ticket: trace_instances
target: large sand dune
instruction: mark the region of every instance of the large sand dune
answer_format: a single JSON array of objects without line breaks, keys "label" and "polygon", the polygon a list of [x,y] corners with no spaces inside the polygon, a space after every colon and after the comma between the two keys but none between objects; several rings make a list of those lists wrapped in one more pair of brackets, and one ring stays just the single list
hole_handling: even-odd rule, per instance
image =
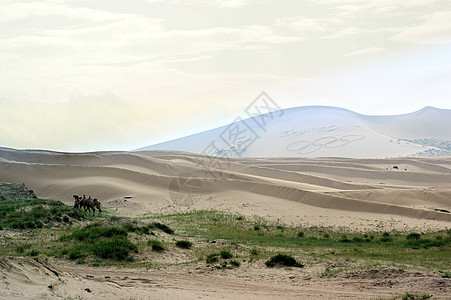
[{"label": "large sand dune", "polygon": [[204,156],[179,152],[148,151],[134,152],[109,152],[74,154],[40,151],[17,150],[2,148],[0,152],[0,181],[24,183],[40,197],[57,199],[71,205],[73,194],[86,194],[99,198],[105,206],[117,209],[120,214],[136,215],[166,211],[193,209],[216,209],[236,212],[247,215],[256,215],[290,224],[325,226],[342,226],[354,229],[369,229],[373,230],[417,228],[421,229],[444,228],[451,226],[451,214],[437,210],[451,210],[451,158],[348,159],[344,158],[248,158],[225,160]]},{"label": "large sand dune", "polygon": [[321,157],[380,158],[406,156],[451,156],[451,110],[426,107],[416,112],[402,115],[386,116],[369,116],[356,113],[342,108],[318,106],[306,106],[271,112],[246,119],[238,119],[232,124],[178,139],[142,148],[141,150],[174,150],[227,157]]}]

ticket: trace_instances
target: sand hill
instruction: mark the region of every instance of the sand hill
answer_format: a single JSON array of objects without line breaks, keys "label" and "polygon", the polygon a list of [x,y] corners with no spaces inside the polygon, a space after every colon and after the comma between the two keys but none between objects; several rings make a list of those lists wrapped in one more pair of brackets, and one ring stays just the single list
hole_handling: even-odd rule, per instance
[{"label": "sand hill", "polygon": [[132,152],[112,152],[72,154],[43,151],[18,150],[2,148],[0,152],[0,181],[24,183],[40,197],[57,199],[71,205],[73,193],[91,195],[100,199],[104,206],[117,209],[119,214],[136,215],[163,211],[197,209],[215,209],[237,212],[246,215],[256,215],[290,224],[326,226],[343,226],[354,229],[367,229],[374,230],[416,228],[423,230],[430,228],[445,228],[451,225],[451,202],[451,158],[403,158],[381,159],[315,158],[274,158],[256,159],[248,158],[221,160],[217,158],[177,152],[150,151]]},{"label": "sand hill", "polygon": [[238,119],[235,123],[204,132],[155,145],[145,147],[139,150],[173,150],[226,157],[327,157],[380,158],[406,156],[451,156],[451,110],[426,107],[419,111],[403,115],[387,116],[366,116],[342,108],[318,106],[307,106],[282,110],[278,110],[246,119]]}]

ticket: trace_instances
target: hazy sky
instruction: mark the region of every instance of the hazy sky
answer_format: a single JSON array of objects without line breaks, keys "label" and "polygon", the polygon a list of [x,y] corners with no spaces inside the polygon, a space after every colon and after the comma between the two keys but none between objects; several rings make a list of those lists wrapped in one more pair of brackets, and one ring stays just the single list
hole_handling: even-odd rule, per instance
[{"label": "hazy sky", "polygon": [[36,148],[69,151],[104,150],[129,150],[223,125],[234,120],[261,91],[265,91],[283,108],[307,105],[328,105],[344,107],[364,114],[394,114],[414,111],[427,105],[451,109],[451,0],[295,0],[291,1],[239,0],[55,0],[33,1],[0,0],[0,146],[19,148]]}]

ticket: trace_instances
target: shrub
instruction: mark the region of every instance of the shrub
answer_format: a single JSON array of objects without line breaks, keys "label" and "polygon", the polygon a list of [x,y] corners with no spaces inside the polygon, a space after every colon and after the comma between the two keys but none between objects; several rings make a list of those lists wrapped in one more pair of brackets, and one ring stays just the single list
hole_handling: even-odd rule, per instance
[{"label": "shrub", "polygon": [[250,250],[250,254],[254,256],[258,255],[259,253],[258,249],[254,248]]},{"label": "shrub", "polygon": [[359,237],[354,237],[352,241],[354,242],[358,242],[359,243],[364,242],[364,239]]},{"label": "shrub", "polygon": [[183,240],[181,241],[177,241],[176,244],[177,247],[185,249],[190,249],[192,247],[192,243],[189,241]]},{"label": "shrub", "polygon": [[392,240],[392,238],[388,236],[384,236],[381,238],[381,242],[391,242]]},{"label": "shrub", "polygon": [[149,234],[150,232],[149,227],[147,226],[137,226],[129,222],[130,223],[126,223],[123,227],[127,232],[135,232],[143,234]]},{"label": "shrub", "polygon": [[232,258],[232,253],[231,255],[230,251],[229,251],[224,250],[220,252],[220,256],[224,259],[228,259]]},{"label": "shrub", "polygon": [[208,264],[213,263],[218,261],[218,254],[210,254],[206,256],[206,261]]},{"label": "shrub", "polygon": [[408,240],[419,240],[421,235],[418,233],[417,233],[411,232],[413,233],[409,233],[406,238]]},{"label": "shrub", "polygon": [[157,228],[168,234],[173,234],[174,232],[173,230],[166,225],[158,222],[154,222],[148,225],[149,228]]},{"label": "shrub", "polygon": [[346,235],[342,235],[342,237],[340,241],[340,242],[345,243],[350,243],[353,241],[349,239],[348,239]]},{"label": "shrub", "polygon": [[261,229],[259,225],[255,225],[254,227],[254,231],[260,231]]},{"label": "shrub", "polygon": [[235,267],[240,267],[241,263],[236,260],[232,260],[231,259],[230,264]]},{"label": "shrub", "polygon": [[432,247],[440,247],[445,246],[445,245],[444,241],[439,240],[425,239],[420,239],[418,240],[410,240],[407,242],[407,246],[411,247],[414,249],[424,248],[426,249]]},{"label": "shrub", "polygon": [[94,242],[100,238],[127,238],[127,231],[123,228],[112,226],[104,226],[98,223],[94,223],[86,226],[80,229],[75,229],[70,236],[62,236],[61,239],[68,238],[72,238],[81,241],[90,241]]},{"label": "shrub", "polygon": [[96,242],[92,245],[92,251],[95,255],[104,259],[110,259],[123,260],[128,257],[130,251],[137,252],[137,247],[133,243],[126,239],[113,238],[113,239],[104,240],[100,240]]},{"label": "shrub", "polygon": [[73,260],[78,259],[84,256],[79,248],[74,248],[76,249],[72,249],[67,252],[69,259]]},{"label": "shrub", "polygon": [[26,250],[30,248],[31,248],[32,245],[30,244],[20,244],[22,245],[18,245],[16,248],[17,253],[22,253]]},{"label": "shrub", "polygon": [[34,250],[32,250],[26,254],[29,256],[34,256],[32,257],[37,256],[39,255],[39,251],[32,249]]},{"label": "shrub", "polygon": [[137,246],[127,239],[128,232],[122,227],[110,226],[106,226],[96,223],[82,227],[82,228],[73,230],[71,234],[60,236],[59,241],[73,240],[75,241],[67,251],[68,255],[70,259],[76,259],[83,258],[88,255],[92,254],[98,257],[105,259],[124,260],[128,258],[130,251],[137,252]]},{"label": "shrub", "polygon": [[433,296],[432,295],[428,295],[426,294],[422,295],[412,294],[407,292],[407,293],[402,296],[402,300],[414,300],[425,299],[429,299]]},{"label": "shrub", "polygon": [[265,262],[265,265],[269,267],[273,267],[277,265],[287,266],[294,267],[300,267],[300,268],[304,267],[304,265],[298,262],[291,256],[284,254],[278,254],[274,256],[269,260]]},{"label": "shrub", "polygon": [[297,236],[302,238],[303,236],[304,238],[304,232],[300,231],[302,232],[299,232]]},{"label": "shrub", "polygon": [[160,241],[154,240],[150,240],[146,243],[151,246],[153,251],[160,252],[162,252],[164,249],[164,247]]}]

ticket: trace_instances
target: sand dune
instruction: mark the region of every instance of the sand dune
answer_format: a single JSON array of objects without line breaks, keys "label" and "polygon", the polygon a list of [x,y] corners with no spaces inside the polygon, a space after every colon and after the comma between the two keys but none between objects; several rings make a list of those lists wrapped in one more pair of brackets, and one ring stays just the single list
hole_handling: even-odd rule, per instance
[{"label": "sand dune", "polygon": [[[248,158],[224,160],[200,155],[177,152],[106,152],[75,154],[7,149],[3,148],[0,152],[0,181],[24,183],[41,197],[57,199],[71,205],[73,194],[84,194],[98,197],[108,208],[117,209],[119,213],[135,215],[165,211],[193,209],[219,209],[249,215],[256,215],[292,224],[331,226],[342,226],[355,229],[445,228],[451,226],[451,214],[437,210],[451,210],[451,158],[350,159],[346,158],[268,158],[252,159]],[[133,198],[125,200],[125,195]]]},{"label": "sand dune", "polygon": [[356,113],[342,108],[321,106],[305,106],[276,111],[246,119],[237,121],[231,124],[193,135],[142,148],[139,150],[171,150],[186,151],[226,157],[330,157],[377,158],[415,156],[449,156],[451,152],[451,133],[448,129],[451,125],[451,110],[426,107],[419,111],[403,115],[387,116],[369,116]]}]

